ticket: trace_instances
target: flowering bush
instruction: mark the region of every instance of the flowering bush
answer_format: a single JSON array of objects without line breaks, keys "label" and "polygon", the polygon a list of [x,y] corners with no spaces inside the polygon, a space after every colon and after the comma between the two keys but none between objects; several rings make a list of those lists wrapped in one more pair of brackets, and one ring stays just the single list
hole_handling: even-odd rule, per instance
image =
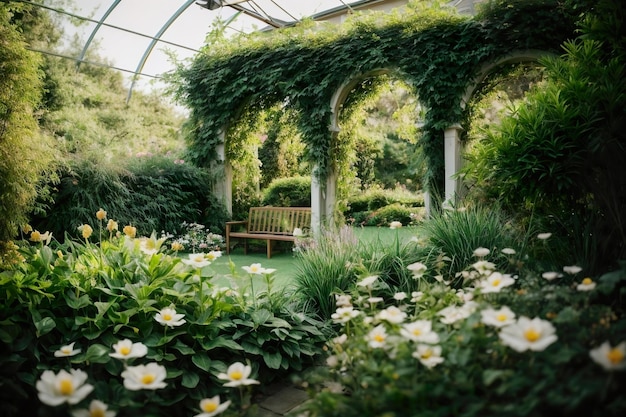
[{"label": "flowering bush", "polygon": [[[62,246],[55,241],[21,242],[20,254],[25,261],[14,263],[11,269],[0,272],[0,292],[3,296],[0,312],[0,396],[3,416],[30,415],[46,416],[89,415],[147,416],[244,415],[255,410],[250,404],[251,384],[262,386],[269,381],[312,363],[325,339],[324,324],[310,318],[290,302],[289,294],[272,289],[273,270],[252,264],[250,274],[239,277],[235,274],[229,288],[216,287],[209,263],[218,253],[195,253],[192,262],[164,253],[166,238],[132,237],[137,231],[127,226],[124,234],[104,229],[106,214],[99,213],[102,229],[89,232],[84,228],[81,242],[67,240]],[[110,237],[93,245],[91,233]]]},{"label": "flowering bush", "polygon": [[180,225],[182,230],[180,234],[176,236],[172,236],[162,232],[162,235],[172,239],[172,249],[176,251],[194,252],[198,251],[202,252],[207,251],[218,251],[224,249],[224,239],[222,235],[210,232],[204,225],[196,223],[190,223],[184,222]]},{"label": "flowering bush", "polygon": [[[528,267],[517,271],[496,270],[496,263],[489,261],[500,256],[486,247],[474,250],[475,262],[456,274],[462,285],[454,289],[443,275],[433,275],[427,266],[420,262],[408,265],[418,289],[410,293],[398,292],[390,296],[384,274],[363,276],[346,292],[335,295],[336,311],[331,317],[338,333],[328,343],[327,369],[310,375],[313,399],[306,406],[310,416],[513,416],[616,416],[625,414],[626,362],[626,317],[622,298],[626,284],[626,267],[595,279],[581,277],[582,268],[572,265],[547,276]],[[510,267],[518,266],[516,250],[507,247],[501,253],[511,258]]]}]

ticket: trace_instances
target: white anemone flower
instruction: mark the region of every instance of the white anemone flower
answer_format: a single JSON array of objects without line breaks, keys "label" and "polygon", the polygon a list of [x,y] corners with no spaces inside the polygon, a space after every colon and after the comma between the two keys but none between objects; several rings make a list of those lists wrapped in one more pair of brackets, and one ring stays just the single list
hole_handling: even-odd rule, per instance
[{"label": "white anemone flower", "polygon": [[374,282],[378,279],[378,275],[372,275],[362,279],[361,281],[357,283],[357,286],[364,287],[368,288],[372,286]]},{"label": "white anemone flower", "polygon": [[545,233],[539,233],[537,236],[537,238],[541,240],[545,240],[549,239],[552,235],[552,233],[547,232]]},{"label": "white anemone flower", "polygon": [[88,409],[82,409],[70,411],[73,417],[115,417],[117,412],[108,409],[108,405],[98,400],[92,400]]},{"label": "white anemone flower", "polygon": [[237,362],[230,365],[225,373],[219,373],[217,378],[229,381],[223,384],[226,387],[233,387],[249,385],[255,384],[259,384],[260,382],[256,380],[249,378],[251,373],[252,369],[250,365],[245,365],[241,362]]},{"label": "white anemone flower", "polygon": [[506,345],[519,352],[523,352],[527,350],[538,351],[544,350],[558,339],[554,326],[549,322],[536,317],[533,319],[523,316],[521,316],[516,323],[503,327],[499,334],[501,341]]},{"label": "white anemone flower", "polygon": [[143,389],[154,390],[164,388],[168,385],[164,381],[167,375],[166,368],[156,362],[152,362],[145,365],[129,366],[121,373],[124,385],[128,390],[135,391]]},{"label": "white anemone flower", "polygon": [[401,301],[407,298],[407,294],[404,292],[398,292],[393,295],[394,300]]},{"label": "white anemone flower", "polygon": [[438,334],[432,331],[432,322],[429,320],[418,320],[410,323],[404,324],[400,332],[402,336],[410,340],[417,342],[433,344],[439,343],[439,338]]},{"label": "white anemone flower", "polygon": [[393,324],[398,324],[403,322],[407,315],[405,312],[401,311],[397,306],[391,306],[381,311],[375,316],[379,320],[383,320]]},{"label": "white anemone flower", "polygon": [[418,279],[422,277],[426,271],[428,267],[424,264],[420,262],[416,262],[411,264],[410,263],[407,267],[412,273],[414,279]]},{"label": "white anemone flower", "polygon": [[155,320],[164,326],[168,326],[172,328],[182,325],[187,321],[183,319],[184,314],[180,314],[176,312],[176,310],[170,307],[165,307],[160,312],[155,315]]},{"label": "white anemone flower", "polygon": [[36,387],[38,391],[38,396],[41,402],[47,405],[53,406],[57,406],[64,403],[72,404],[76,404],[83,400],[87,395],[93,391],[94,387],[86,383],[87,379],[87,375],[83,370],[71,369],[70,372],[61,369],[57,375],[52,370],[47,370],[43,372],[40,379],[36,383]]},{"label": "white anemone flower", "polygon": [[193,417],[212,417],[217,415],[221,413],[227,409],[230,405],[231,401],[229,400],[223,403],[221,403],[219,395],[209,398],[205,398],[200,401],[200,408],[202,412]]},{"label": "white anemone flower", "polygon": [[211,251],[206,254],[206,259],[211,262],[222,256],[222,252],[218,250],[219,251]]},{"label": "white anemone flower", "polygon": [[114,353],[110,353],[111,357],[124,360],[134,358],[140,358],[146,356],[148,351],[146,345],[140,342],[134,343],[128,339],[122,339],[112,346],[115,351]]},{"label": "white anemone flower", "polygon": [[241,268],[248,272],[246,273],[259,275],[270,274],[276,271],[276,269],[268,268],[263,268],[260,263],[254,263],[249,266],[244,266]]},{"label": "white anemone flower", "polygon": [[562,274],[558,272],[553,271],[550,271],[542,273],[542,277],[547,280],[550,281],[554,280],[554,279],[562,277]]},{"label": "white anemone flower", "polygon": [[490,251],[488,248],[480,247],[473,251],[473,255],[477,257],[482,258],[488,255],[489,255]]},{"label": "white anemone flower", "polygon": [[565,266],[563,267],[563,271],[568,274],[574,275],[582,271],[582,269],[580,266],[574,265],[570,265],[572,266]]},{"label": "white anemone flower", "polygon": [[488,276],[493,273],[496,268],[495,264],[491,262],[483,260],[480,260],[471,265],[479,274],[484,276]]},{"label": "white anemone flower", "polygon": [[206,257],[206,253],[193,253],[188,255],[188,259],[183,259],[182,262],[187,265],[191,266],[195,268],[202,268],[211,264],[211,263]]},{"label": "white anemone flower", "polygon": [[441,355],[441,346],[432,346],[428,345],[420,344],[412,354],[412,356],[416,358],[425,366],[429,368],[432,368],[438,364],[442,363],[444,359]]},{"label": "white anemone flower", "polygon": [[449,306],[436,313],[441,316],[440,321],[445,324],[451,324],[464,319],[470,316],[472,312],[470,308],[455,306]]},{"label": "white anemone flower", "polygon": [[402,227],[402,223],[398,221],[392,221],[390,224],[390,229],[395,229],[400,228]]},{"label": "white anemone flower", "polygon": [[576,287],[578,291],[590,291],[596,288],[596,283],[590,278],[588,277],[583,279],[581,283],[576,286],[578,287]]},{"label": "white anemone flower", "polygon": [[411,302],[415,303],[420,301],[423,298],[424,294],[422,291],[415,291],[411,293]]},{"label": "white anemone flower", "polygon": [[514,284],[515,280],[508,274],[502,274],[498,272],[494,272],[485,279],[478,282],[478,287],[481,289],[482,293],[489,293],[500,292],[503,288]]},{"label": "white anemone flower", "polygon": [[339,324],[346,323],[360,314],[359,310],[355,310],[353,306],[349,306],[345,307],[341,307],[337,308],[336,312],[331,315],[333,322]]},{"label": "white anemone flower", "polygon": [[339,307],[347,307],[352,305],[351,300],[352,300],[352,296],[351,295],[343,294],[337,294],[335,295],[336,305]]},{"label": "white anemone flower", "polygon": [[385,342],[387,338],[386,328],[382,325],[378,325],[373,329],[366,335],[365,339],[370,347],[375,348],[381,348],[385,346]]},{"label": "white anemone flower", "polygon": [[499,309],[488,308],[481,311],[481,319],[482,323],[490,326],[499,327],[503,327],[507,325],[515,323],[515,319],[516,315],[508,306],[503,306]]},{"label": "white anemone flower", "polygon": [[591,350],[589,354],[592,360],[602,367],[607,371],[622,370],[626,369],[626,341],[620,343],[614,347],[607,341],[600,346]]},{"label": "white anemone flower", "polygon": [[75,342],[71,343],[72,344],[62,346],[56,351],[54,352],[54,356],[57,357],[67,357],[74,356],[81,352],[81,349],[74,349],[74,346]]},{"label": "white anemone flower", "polygon": [[516,251],[514,249],[510,248],[504,248],[500,251],[504,254],[507,255],[515,255],[516,253]]}]

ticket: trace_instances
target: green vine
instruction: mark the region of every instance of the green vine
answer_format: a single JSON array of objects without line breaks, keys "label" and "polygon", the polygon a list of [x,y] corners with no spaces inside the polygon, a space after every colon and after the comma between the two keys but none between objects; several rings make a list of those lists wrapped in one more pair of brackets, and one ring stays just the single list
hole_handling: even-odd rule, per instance
[{"label": "green vine", "polygon": [[[267,110],[279,102],[301,115],[298,119],[298,128],[307,147],[307,159],[318,167],[315,173],[323,181],[335,164],[333,136],[329,129],[332,115],[330,104],[334,93],[353,77],[380,69],[388,69],[412,87],[427,111],[421,141],[429,166],[424,183],[434,195],[442,193],[444,177],[443,130],[464,118],[460,99],[484,65],[516,51],[535,50],[557,53],[563,41],[573,36],[579,10],[563,6],[564,2],[555,0],[489,2],[481,14],[474,17],[460,16],[453,9],[428,7],[422,2],[410,2],[405,12],[355,14],[340,26],[327,26],[308,21],[292,28],[241,36],[228,42],[213,42],[186,68],[181,68],[172,79],[178,82],[176,93],[178,99],[191,109],[189,124],[190,159],[200,166],[207,166],[217,157],[216,148],[221,140],[219,133],[224,127],[239,123],[238,117],[245,106],[246,112]],[[237,147],[237,143],[231,143],[230,148]]]}]

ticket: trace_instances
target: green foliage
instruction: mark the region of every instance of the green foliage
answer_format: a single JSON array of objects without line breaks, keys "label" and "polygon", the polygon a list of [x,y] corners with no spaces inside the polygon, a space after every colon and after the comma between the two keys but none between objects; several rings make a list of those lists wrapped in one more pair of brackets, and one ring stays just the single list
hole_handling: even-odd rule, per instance
[{"label": "green foliage", "polygon": [[311,178],[307,177],[295,176],[297,177],[280,178],[275,180],[264,190],[262,202],[263,205],[291,207],[311,207]]},{"label": "green foliage", "polygon": [[[343,215],[352,223],[357,225],[378,226],[383,225],[387,226],[392,221],[401,221],[405,225],[420,219],[423,209],[418,209],[424,205],[423,195],[414,193],[402,188],[390,189],[383,189],[379,187],[372,187],[364,192],[351,196],[348,200],[348,208]],[[395,213],[399,218],[393,218]]]},{"label": "green foliage", "polygon": [[364,225],[367,226],[388,226],[391,222],[396,221],[400,222],[405,226],[413,222],[414,218],[416,215],[416,208],[408,207],[398,203],[394,203],[376,210],[369,215]]},{"label": "green foliage", "polygon": [[54,172],[54,155],[49,138],[38,131],[36,112],[41,96],[41,81],[38,66],[40,62],[37,55],[27,50],[22,36],[18,28],[11,22],[12,12],[23,10],[2,2],[0,10],[0,66],[0,241],[8,241],[16,235],[19,226],[26,223],[27,215],[35,200],[42,178],[50,178]]},{"label": "green foliage", "polygon": [[[314,174],[323,179],[339,165],[347,163],[345,158],[336,159],[334,133],[329,130],[331,111],[329,104],[337,88],[356,74],[365,74],[385,68],[392,69],[403,80],[413,87],[423,106],[427,109],[421,142],[428,166],[424,185],[434,195],[443,187],[443,146],[441,138],[443,129],[461,120],[462,109],[459,99],[484,63],[517,50],[536,49],[556,52],[560,44],[573,33],[573,16],[555,0],[539,3],[518,2],[505,6],[506,13],[493,19],[470,19],[455,15],[448,9],[429,8],[423,3],[414,3],[406,13],[355,15],[340,26],[317,27],[313,32],[310,21],[291,29],[248,35],[243,39],[209,45],[188,68],[181,69],[172,80],[177,82],[177,98],[191,109],[189,124],[190,157],[195,163],[208,164],[216,158],[216,148],[222,139],[219,133],[224,127],[246,122],[239,121],[240,108],[268,109],[278,102],[306,117],[298,117],[298,129],[307,148],[307,160],[319,168]],[[226,142],[238,140],[230,137]]]},{"label": "green foliage", "polygon": [[[64,245],[23,242],[22,254],[27,260],[0,274],[0,291],[4,295],[0,310],[0,383],[4,388],[0,394],[4,415],[11,417],[23,414],[53,416],[70,415],[69,406],[50,407],[37,400],[36,384],[45,370],[80,369],[88,374],[88,382],[94,386],[94,393],[73,408],[86,408],[93,397],[103,401],[120,416],[185,416],[196,413],[200,399],[219,395],[234,402],[224,416],[252,415],[253,408],[247,409],[250,391],[224,387],[218,375],[234,362],[251,364],[253,371],[251,377],[259,381],[261,387],[277,378],[310,364],[321,351],[321,343],[326,339],[325,326],[294,306],[287,292],[274,289],[272,271],[263,275],[231,276],[230,288],[220,288],[213,283],[218,279],[208,267],[197,267],[165,254],[160,249],[164,242],[153,237],[132,239],[125,236],[102,241],[99,247],[87,240],[84,245],[68,240]],[[127,365],[144,364],[154,361],[167,369],[166,387],[155,391],[131,391],[125,388],[121,374]],[[113,344],[125,338],[147,346],[147,356],[125,362],[110,356]],[[183,324],[166,327],[155,320],[155,315],[168,306],[185,316]],[[71,343],[81,352],[67,357],[55,357],[55,351]]]},{"label": "green foliage", "polygon": [[52,197],[55,203],[42,214],[36,215],[32,220],[32,226],[41,231],[50,231],[61,238],[66,232],[73,236],[78,234],[77,227],[85,221],[95,228],[96,224],[95,214],[101,207],[110,213],[120,213],[116,220],[121,226],[133,224],[141,234],[148,234],[154,231],[159,232],[180,233],[182,222],[194,222],[203,224],[218,234],[222,231],[227,217],[224,207],[211,192],[211,177],[203,170],[189,164],[163,157],[145,157],[137,159],[125,167],[115,166],[97,161],[78,160],[66,171],[61,174],[61,179]]},{"label": "green foliage", "polygon": [[[553,216],[559,233],[569,235],[569,246],[576,249],[576,258],[596,271],[605,271],[615,264],[615,260],[626,258],[626,228],[621,213],[626,212],[623,167],[626,162],[624,126],[626,102],[626,54],[622,43],[615,42],[616,38],[623,39],[624,23],[615,21],[611,16],[624,14],[623,7],[611,2],[600,2],[597,14],[588,16],[589,20],[594,22],[581,39],[564,43],[565,55],[560,58],[548,58],[541,60],[546,68],[547,81],[543,88],[528,95],[526,102],[517,107],[513,115],[503,120],[499,128],[488,133],[476,148],[465,173],[472,178],[488,200],[498,200],[507,210],[528,216],[531,210],[544,216]],[[599,33],[603,33],[607,38],[597,39]]]}]

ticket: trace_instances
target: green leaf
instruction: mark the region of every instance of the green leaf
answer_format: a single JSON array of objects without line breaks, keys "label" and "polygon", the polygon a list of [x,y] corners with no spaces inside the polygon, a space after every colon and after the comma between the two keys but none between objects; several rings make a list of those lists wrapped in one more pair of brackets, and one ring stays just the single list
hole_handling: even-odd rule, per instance
[{"label": "green leaf", "polygon": [[100,344],[94,344],[89,346],[85,355],[85,361],[92,363],[101,363],[101,364],[109,362],[111,358],[108,354],[112,351],[107,347]]},{"label": "green leaf", "polygon": [[253,322],[257,325],[261,325],[266,323],[273,315],[269,310],[265,309],[260,309],[255,311],[251,314],[251,318]]},{"label": "green leaf", "polygon": [[269,368],[274,369],[279,369],[282,361],[282,355],[278,352],[265,352],[264,351],[263,356],[264,361]]},{"label": "green leaf", "polygon": [[207,354],[203,352],[199,352],[192,356],[192,362],[199,368],[205,371],[209,372],[209,371],[211,364],[211,360]]},{"label": "green leaf", "polygon": [[189,371],[185,371],[183,374],[181,385],[187,388],[191,389],[195,388],[198,384],[200,380],[200,376],[197,373]]},{"label": "green leaf", "polygon": [[234,350],[242,350],[243,348],[239,344],[232,340],[220,336],[207,342],[203,342],[202,345],[204,349],[209,350],[217,348],[224,348]]},{"label": "green leaf", "polygon": [[40,320],[34,323],[36,328],[37,336],[38,337],[40,337],[48,333],[56,327],[56,323],[55,322],[52,318],[48,317],[45,317]]}]

